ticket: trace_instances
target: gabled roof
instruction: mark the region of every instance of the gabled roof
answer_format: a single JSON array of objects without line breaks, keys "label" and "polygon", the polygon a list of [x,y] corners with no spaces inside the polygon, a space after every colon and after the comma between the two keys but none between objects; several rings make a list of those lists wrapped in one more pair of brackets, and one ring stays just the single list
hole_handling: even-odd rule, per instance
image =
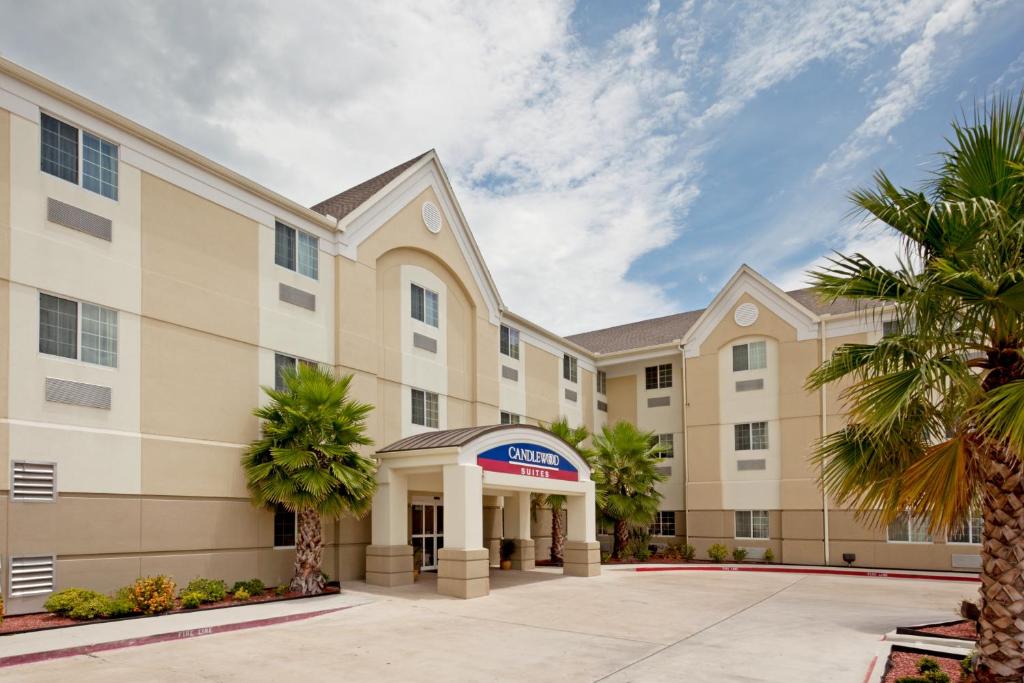
[{"label": "gabled roof", "polygon": [[343,218],[361,205],[418,161],[431,152],[429,150],[405,162],[310,207],[313,211],[339,219]]},{"label": "gabled roof", "polygon": [[[604,354],[666,344],[683,339],[702,316],[707,309],[697,309],[667,316],[571,335],[567,339],[595,353]],[[818,315],[830,314],[835,315],[857,311],[857,302],[852,299],[840,299],[831,304],[822,301],[811,287],[784,292],[800,305]]]},{"label": "gabled roof", "polygon": [[570,445],[558,436],[541,427],[527,424],[504,424],[457,428],[420,433],[399,440],[383,448],[377,449],[376,453],[385,453],[440,448],[461,447],[484,435],[499,431],[515,430],[519,431],[528,430],[536,431],[557,439],[572,449]]}]

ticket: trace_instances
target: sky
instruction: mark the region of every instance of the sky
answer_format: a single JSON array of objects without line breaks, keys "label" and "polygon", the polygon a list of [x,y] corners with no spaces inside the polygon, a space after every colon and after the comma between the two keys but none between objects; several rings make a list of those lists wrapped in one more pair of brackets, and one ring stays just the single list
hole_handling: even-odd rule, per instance
[{"label": "sky", "polygon": [[0,0],[0,53],[307,206],[430,149],[436,149],[507,307],[562,335],[704,307],[744,262],[786,289],[798,288],[831,251],[861,252],[884,263],[895,260],[896,239],[852,213],[846,196],[882,167],[900,184],[915,188],[926,180],[955,118],[996,94],[1018,94],[1024,86],[1024,4],[1016,0],[911,0],[629,3],[622,0],[507,2],[310,0],[194,1]]}]

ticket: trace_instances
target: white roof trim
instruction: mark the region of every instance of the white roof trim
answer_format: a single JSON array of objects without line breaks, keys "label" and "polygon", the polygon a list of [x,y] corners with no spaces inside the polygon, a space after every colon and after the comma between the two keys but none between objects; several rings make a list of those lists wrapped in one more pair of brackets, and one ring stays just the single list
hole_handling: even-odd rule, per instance
[{"label": "white roof trim", "polygon": [[439,200],[444,217],[451,228],[477,286],[484,298],[492,324],[498,324],[503,303],[435,152],[431,151],[390,182],[339,223],[339,228],[343,230],[339,238],[339,255],[356,260],[359,245],[427,188],[432,188]]},{"label": "white roof trim", "polygon": [[773,312],[796,329],[798,340],[814,339],[818,337],[818,326],[819,316],[802,305],[771,282],[744,263],[716,296],[695,323],[687,332],[682,341],[686,347],[686,357],[694,357],[700,355],[700,346],[718,325],[733,309],[743,294],[747,294],[769,308]]}]

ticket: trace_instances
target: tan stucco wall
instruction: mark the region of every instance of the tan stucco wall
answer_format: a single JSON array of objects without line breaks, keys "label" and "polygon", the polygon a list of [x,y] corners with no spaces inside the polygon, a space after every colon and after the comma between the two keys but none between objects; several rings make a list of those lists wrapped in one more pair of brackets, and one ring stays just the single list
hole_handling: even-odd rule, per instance
[{"label": "tan stucco wall", "polygon": [[549,422],[559,417],[559,381],[562,359],[530,344],[521,344],[521,353],[525,352],[526,374],[526,416],[532,421]]},{"label": "tan stucco wall", "polygon": [[623,420],[636,425],[637,417],[637,383],[634,375],[607,378],[607,398],[608,408],[607,421],[609,425]]}]

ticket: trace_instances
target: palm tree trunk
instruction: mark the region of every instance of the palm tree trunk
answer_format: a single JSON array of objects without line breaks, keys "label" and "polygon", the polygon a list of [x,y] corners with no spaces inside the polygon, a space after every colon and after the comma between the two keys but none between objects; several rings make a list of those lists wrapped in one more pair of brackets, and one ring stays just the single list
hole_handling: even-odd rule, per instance
[{"label": "palm tree trunk", "polygon": [[985,477],[983,513],[984,521],[984,539],[981,551],[982,569],[981,603],[977,649],[980,656],[975,678],[981,683],[1018,683],[1024,679],[1024,473],[1020,459],[1002,449],[991,449],[984,460]]},{"label": "palm tree trunk", "polygon": [[561,510],[553,507],[551,510],[552,515],[550,557],[551,562],[560,565],[563,561],[565,542],[564,530],[563,528]]},{"label": "palm tree trunk", "polygon": [[629,529],[625,520],[615,520],[614,527],[614,543],[612,556],[616,559],[622,559],[628,544],[628,537]]},{"label": "palm tree trunk", "polygon": [[322,556],[323,546],[322,527],[320,515],[315,510],[302,510],[297,513],[298,520],[298,536],[296,540],[296,551],[293,578],[289,588],[307,595],[323,592],[325,582],[322,572]]}]

